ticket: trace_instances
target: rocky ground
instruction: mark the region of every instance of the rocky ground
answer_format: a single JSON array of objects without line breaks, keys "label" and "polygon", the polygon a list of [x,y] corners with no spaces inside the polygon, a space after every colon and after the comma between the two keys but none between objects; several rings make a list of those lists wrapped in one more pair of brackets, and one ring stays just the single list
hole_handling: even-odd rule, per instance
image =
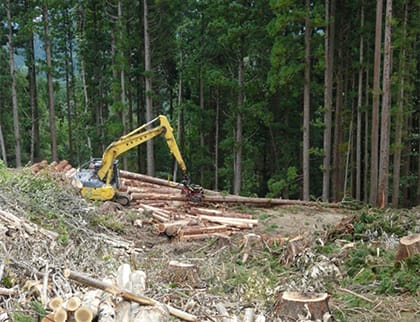
[{"label": "rocky ground", "polygon": [[[157,232],[155,222],[150,212],[133,207],[120,210],[104,207],[103,203],[85,201],[70,183],[70,179],[50,166],[35,175],[31,167],[17,171],[0,166],[0,321],[38,321],[52,310],[47,305],[53,297],[68,298],[88,292],[93,288],[74,281],[64,274],[66,269],[100,280],[107,279],[113,283],[121,264],[128,264],[131,269],[144,272],[146,276],[144,296],[191,314],[201,321],[280,321],[277,304],[284,291],[317,294],[327,293],[329,297],[330,321],[416,321],[420,319],[419,305],[420,273],[419,254],[401,262],[394,261],[400,237],[420,232],[420,209],[400,210],[378,210],[351,203],[330,206],[313,203],[309,205],[292,204],[267,208],[234,204],[208,204],[199,206],[249,215],[259,223],[251,228],[236,229],[228,235],[216,234],[205,239],[185,240]],[[172,261],[193,265],[195,269],[194,280],[168,279],[168,270]],[[198,207],[178,200],[171,208]],[[118,302],[118,296],[114,294],[111,300]],[[169,319],[175,321],[180,320],[172,315]],[[301,316],[300,322],[309,318]]]}]

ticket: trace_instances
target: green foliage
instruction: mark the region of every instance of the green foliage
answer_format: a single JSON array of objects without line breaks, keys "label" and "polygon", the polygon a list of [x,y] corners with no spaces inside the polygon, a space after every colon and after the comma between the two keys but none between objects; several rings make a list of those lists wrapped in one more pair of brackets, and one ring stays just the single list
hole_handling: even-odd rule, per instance
[{"label": "green foliage", "polygon": [[345,262],[345,265],[349,279],[345,282],[353,286],[358,285],[378,285],[375,289],[376,293],[389,295],[409,293],[413,295],[417,294],[420,283],[420,278],[418,274],[420,267],[420,255],[418,254],[408,258],[402,263],[395,263],[394,256],[394,251],[389,251],[379,248],[381,256],[377,256],[377,252],[376,248],[370,247],[364,245],[359,247],[349,255]]},{"label": "green foliage", "polygon": [[267,197],[276,198],[281,197],[285,189],[289,189],[288,190],[291,195],[297,191],[298,187],[296,180],[298,176],[296,167],[288,167],[287,171],[283,171],[278,175],[274,176],[268,180],[268,187],[270,192],[267,195]]}]

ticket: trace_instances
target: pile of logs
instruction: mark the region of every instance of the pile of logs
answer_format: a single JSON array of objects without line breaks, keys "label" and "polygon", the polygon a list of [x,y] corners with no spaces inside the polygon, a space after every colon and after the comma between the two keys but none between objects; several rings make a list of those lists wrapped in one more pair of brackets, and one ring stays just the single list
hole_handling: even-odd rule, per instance
[{"label": "pile of logs", "polygon": [[[220,206],[227,202],[241,202],[236,199],[241,197],[235,196],[223,196],[215,191],[204,190],[204,200],[199,203],[191,202],[182,192],[182,184],[149,176],[121,170],[121,191],[127,192],[131,197],[130,208],[137,210],[150,216],[156,234],[163,234],[171,238],[176,238],[184,241],[202,239],[210,237],[228,237],[241,230],[253,228],[259,220],[253,219],[251,215],[242,214],[225,207]],[[59,162],[53,162],[49,164],[46,160],[31,166],[32,170],[35,174],[44,169],[55,172],[63,173],[67,178],[71,178],[77,170],[64,160]],[[259,199],[257,198],[244,198],[248,199]],[[114,208],[118,210],[119,206]]]}]

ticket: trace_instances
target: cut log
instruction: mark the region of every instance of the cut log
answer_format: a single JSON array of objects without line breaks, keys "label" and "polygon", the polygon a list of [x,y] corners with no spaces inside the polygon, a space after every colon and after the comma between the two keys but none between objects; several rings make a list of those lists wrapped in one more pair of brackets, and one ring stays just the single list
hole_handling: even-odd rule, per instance
[{"label": "cut log", "polygon": [[284,321],[296,321],[301,318],[312,321],[318,320],[325,321],[323,317],[331,317],[328,304],[329,296],[328,294],[324,293],[319,294],[315,293],[284,292],[283,292],[280,297],[276,302],[274,311],[276,316]]},{"label": "cut log", "polygon": [[191,235],[206,234],[219,233],[223,233],[227,231],[228,229],[227,225],[216,225],[212,226],[187,226],[182,228],[180,232],[181,236]]},{"label": "cut log", "polygon": [[[141,181],[167,187],[169,187],[181,190],[182,188],[182,184],[173,181],[161,179],[154,177],[122,170],[120,170],[120,174],[121,178],[122,178]],[[204,189],[204,193],[214,195],[219,195],[220,193],[210,190]]]},{"label": "cut log", "polygon": [[65,306],[68,311],[72,311],[72,312],[77,310],[81,305],[81,299],[79,298],[80,297],[74,296],[67,301]]},{"label": "cut log", "polygon": [[212,209],[195,207],[189,207],[188,212],[192,214],[211,215],[223,217],[228,217],[233,218],[231,217],[239,218],[252,219],[252,215],[237,213],[229,211],[229,212],[221,210]]},{"label": "cut log", "polygon": [[41,322],[52,322],[56,321],[54,319],[54,313],[49,313],[48,315],[44,316],[41,320]]},{"label": "cut log", "polygon": [[[226,196],[218,195],[212,195],[204,194],[201,203],[216,203],[243,204],[252,205],[262,207],[285,206],[292,205],[316,207],[337,208],[341,206],[340,204],[336,203],[327,203],[304,201],[300,200],[280,199],[260,198],[250,197],[246,197],[231,195]],[[132,193],[132,198],[136,200],[158,200],[181,201],[187,202],[190,200],[185,196],[180,194],[176,195],[161,194],[159,193],[151,194],[144,192],[146,193]]]},{"label": "cut log", "polygon": [[89,308],[85,307],[81,307],[77,309],[74,314],[75,320],[78,322],[91,322],[93,319],[93,314],[92,312]]},{"label": "cut log", "polygon": [[65,322],[67,319],[67,311],[62,308],[59,308],[55,311],[54,316],[54,321],[57,322]]},{"label": "cut log", "polygon": [[235,218],[232,218],[216,216],[202,215],[198,215],[198,218],[206,220],[212,222],[223,224],[230,226],[241,228],[251,228],[259,223],[257,219]]},{"label": "cut log", "polygon": [[17,293],[17,289],[13,288],[0,288],[0,295],[7,296],[11,296]]},{"label": "cut log", "polygon": [[63,301],[62,297],[58,296],[53,298],[49,301],[48,306],[52,311],[56,311],[58,309],[62,307]]},{"label": "cut log", "polygon": [[197,224],[197,222],[191,219],[184,219],[182,220],[178,220],[169,222],[165,222],[159,223],[154,225],[155,229],[160,233],[164,233],[169,236],[177,235],[176,234],[176,232],[183,227],[187,226],[191,224]]},{"label": "cut log", "polygon": [[400,261],[415,254],[419,254],[420,252],[420,234],[413,234],[401,238],[399,243],[399,247],[395,258],[397,260],[395,261]]},{"label": "cut log", "polygon": [[169,262],[168,266],[162,274],[165,281],[171,283],[175,284],[180,287],[202,288],[206,286],[205,284],[199,276],[198,268],[195,264],[181,262],[173,260]]},{"label": "cut log", "polygon": [[[160,304],[159,302],[151,298],[133,293],[119,288],[112,284],[100,281],[79,273],[66,269],[64,272],[64,276],[77,282],[86,285],[100,289],[104,291],[123,298],[123,299],[145,305],[153,305]],[[183,320],[190,321],[197,321],[197,317],[170,306],[166,305],[170,313],[171,314]]]}]

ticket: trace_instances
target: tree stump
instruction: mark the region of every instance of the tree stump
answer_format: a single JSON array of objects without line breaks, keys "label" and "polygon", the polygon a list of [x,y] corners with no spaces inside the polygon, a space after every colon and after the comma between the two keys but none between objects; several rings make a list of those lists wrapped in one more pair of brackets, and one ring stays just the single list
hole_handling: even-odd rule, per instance
[{"label": "tree stump", "polygon": [[415,254],[419,254],[420,252],[420,234],[411,234],[413,235],[406,236],[401,238],[399,244],[399,248],[396,255],[396,261],[400,261]]},{"label": "tree stump", "polygon": [[327,316],[331,317],[328,305],[329,295],[326,293],[310,293],[288,292],[283,292],[281,296],[277,301],[274,310],[276,317],[282,318],[282,321],[297,321],[303,318],[309,320],[315,321],[313,320],[329,321]]},{"label": "tree stump", "polygon": [[188,286],[194,288],[204,288],[206,285],[204,281],[199,277],[198,268],[195,264],[185,263],[173,260],[174,261],[170,261],[167,270],[163,274],[165,281],[176,284],[178,286]]},{"label": "tree stump", "polygon": [[283,254],[282,258],[282,262],[286,265],[287,265],[295,261],[296,258],[304,252],[304,250],[308,248],[309,242],[309,241],[302,236],[299,235],[289,240],[286,246],[286,248]]}]

